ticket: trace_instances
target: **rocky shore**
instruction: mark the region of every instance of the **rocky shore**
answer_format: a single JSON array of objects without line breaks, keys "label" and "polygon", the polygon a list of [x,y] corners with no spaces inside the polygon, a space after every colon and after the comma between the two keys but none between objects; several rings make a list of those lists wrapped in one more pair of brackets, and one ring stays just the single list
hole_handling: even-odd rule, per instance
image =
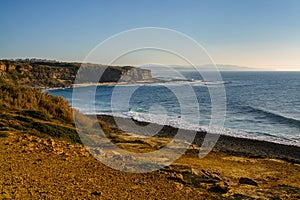
[{"label": "rocky shore", "polygon": [[[300,147],[269,142],[243,138],[231,137],[233,136],[220,135],[219,139],[214,147],[217,150],[231,155],[252,157],[255,158],[272,158],[281,159],[289,161],[296,163],[300,163]],[[118,128],[115,122],[114,118],[118,120],[122,120],[123,129],[125,124],[131,124],[126,122],[133,120],[128,118],[113,117],[108,115],[97,115],[98,119],[102,120],[110,126],[114,128]],[[163,126],[161,130],[154,137],[163,138],[172,138],[177,134],[178,129],[171,126]],[[197,132],[196,136],[193,143],[194,145],[201,146],[206,133],[201,132]],[[135,121],[136,124],[141,126],[150,125],[146,122]],[[191,134],[195,131],[184,130],[187,134]],[[130,129],[130,127],[126,128],[124,129]],[[136,131],[138,132],[138,128]]]}]

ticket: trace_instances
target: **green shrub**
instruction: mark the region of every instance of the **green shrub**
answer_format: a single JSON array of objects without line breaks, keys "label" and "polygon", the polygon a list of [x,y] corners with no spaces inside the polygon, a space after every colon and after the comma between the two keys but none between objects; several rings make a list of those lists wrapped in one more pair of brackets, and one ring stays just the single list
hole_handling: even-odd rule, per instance
[{"label": "green shrub", "polygon": [[53,124],[48,124],[36,122],[33,123],[24,125],[28,128],[33,128],[38,131],[37,135],[43,137],[47,137],[49,136],[55,138],[61,138],[66,139],[72,142],[79,143],[81,143],[80,137],[78,135],[75,129],[70,128]]}]

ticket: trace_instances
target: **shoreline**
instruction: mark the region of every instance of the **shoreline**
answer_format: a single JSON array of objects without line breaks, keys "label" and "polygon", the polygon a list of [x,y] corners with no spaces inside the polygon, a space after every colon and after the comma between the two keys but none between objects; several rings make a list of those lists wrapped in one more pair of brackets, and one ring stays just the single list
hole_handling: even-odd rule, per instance
[{"label": "shoreline", "polygon": [[131,82],[108,82],[92,83],[76,83],[78,84],[73,83],[71,87],[77,87],[75,86],[79,87],[94,86],[108,86],[123,85],[140,84],[146,83],[144,84],[151,83],[163,82],[162,80],[156,79],[152,79],[150,80],[135,81]]},{"label": "shoreline", "polygon": [[[232,136],[224,135],[219,135],[219,138],[215,145],[213,149],[214,150],[225,153],[229,155],[241,156],[257,158],[269,158],[280,159],[297,163],[300,163],[300,147],[292,145],[282,144],[267,141],[236,137]],[[178,128],[173,127],[168,125],[164,125],[163,128],[153,137],[159,137],[172,138],[177,132]],[[114,117],[109,115],[97,115],[97,118],[103,121],[113,128],[118,128],[114,121]],[[196,135],[192,144],[200,146],[203,142],[205,135],[210,133],[199,132],[199,130]],[[135,123],[141,126],[143,126],[154,123],[143,122],[134,120]],[[115,117],[126,122],[133,120],[129,118]],[[196,131],[188,130],[183,130],[187,133],[193,133]]]},{"label": "shoreline", "polygon": [[[227,153],[231,155],[237,155],[255,157],[266,157],[277,158],[294,161],[300,164],[300,147],[292,144],[285,144],[277,142],[270,141],[251,138],[242,137],[226,135],[219,135],[218,141],[214,148],[220,151]],[[94,86],[111,86],[119,84],[122,85],[134,84],[149,83],[154,83],[159,80],[151,80],[149,81],[140,81],[132,83],[124,82],[117,83],[115,82],[98,83],[92,84],[74,84],[70,87],[66,87],[43,89],[43,92],[46,92],[46,90],[50,90],[71,88],[75,86],[83,87]],[[176,131],[179,129],[168,125],[163,125],[164,129],[160,132],[159,137],[165,137],[169,138],[175,135],[170,133]],[[111,126],[116,127],[112,121],[113,117],[112,115],[100,114],[95,114]],[[204,137],[206,133],[198,131],[193,143],[201,146]],[[142,125],[153,124],[148,122],[138,121],[134,121]],[[121,117],[115,117],[127,120],[132,120],[131,118]],[[187,132],[194,132],[196,131],[190,130],[184,130]]]},{"label": "shoreline", "polygon": [[[102,113],[98,114],[100,113],[90,114],[84,114],[88,116],[90,115],[103,116],[103,117],[106,116],[109,118],[115,117],[118,118],[126,119],[130,119],[136,122],[140,123],[151,124],[155,124],[161,126],[169,126],[175,129],[180,129],[188,131],[195,132],[207,133],[206,129],[201,128],[201,127],[196,130],[197,129],[188,129],[187,127],[181,128],[176,127],[171,125],[163,124],[158,124],[154,122],[142,121],[129,117],[117,115]],[[236,138],[253,140],[258,141],[268,142],[282,145],[291,146],[300,147],[300,145],[296,145],[295,143],[287,143],[277,141],[273,141],[265,139],[259,138],[254,138],[248,137],[244,135],[239,136],[239,135],[220,134],[217,135],[219,135],[231,137]],[[214,133],[209,133],[212,134]],[[227,129],[226,127],[225,129]],[[232,130],[234,130],[233,128]],[[215,132],[214,134],[216,134]],[[274,135],[273,137],[275,137]],[[286,140],[288,140],[287,138]]]},{"label": "shoreline", "polygon": [[151,80],[147,80],[131,82],[110,82],[92,83],[76,83],[78,84],[73,83],[65,87],[48,87],[50,88],[44,87],[35,87],[38,89],[42,90],[43,92],[47,90],[67,89],[70,88],[77,87],[81,87],[98,86],[110,86],[123,85],[140,84],[145,84],[158,83],[162,83],[165,81],[157,79],[153,79]]},{"label": "shoreline", "polygon": [[[236,134],[234,130],[231,134],[230,129],[228,133],[223,133],[220,135],[224,136],[241,138],[243,139],[247,139],[260,141],[264,141],[279,144],[300,147],[300,145],[298,141],[297,140],[289,139],[289,137],[276,137],[276,135],[272,135],[272,132],[270,133],[271,135],[270,136],[258,135],[252,135],[254,136],[253,138],[251,134],[250,137],[246,134],[246,130],[244,135],[243,133],[239,134],[238,131]],[[66,89],[74,87],[79,87],[100,86],[110,86],[121,85],[142,84],[149,84],[159,82],[163,82],[160,80],[152,80],[148,81],[139,81],[131,83],[127,82],[115,82],[95,83],[74,84],[73,85],[69,87],[65,87],[51,88],[42,89],[42,92],[47,93],[52,93],[47,91],[47,90],[51,91],[52,90]],[[99,114],[95,113],[95,115],[106,115],[105,113],[101,113]],[[123,117],[121,116],[119,115],[119,117]],[[109,115],[111,114],[106,114]]]}]

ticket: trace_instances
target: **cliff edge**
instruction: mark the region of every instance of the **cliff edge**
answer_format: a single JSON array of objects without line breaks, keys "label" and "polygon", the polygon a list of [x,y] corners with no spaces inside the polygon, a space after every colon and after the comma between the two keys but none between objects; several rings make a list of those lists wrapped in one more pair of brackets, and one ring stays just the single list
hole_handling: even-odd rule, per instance
[{"label": "cliff edge", "polygon": [[[82,67],[81,75],[79,78],[80,83],[96,83],[89,80],[96,80],[100,83],[115,82],[129,82],[150,81],[152,80],[151,71],[149,70],[128,66],[121,67],[119,66],[107,66],[96,64],[68,63],[66,62],[50,61],[22,60],[15,61],[11,60],[0,60],[0,78],[5,81],[37,88],[66,87],[70,87],[74,82],[79,68]],[[102,74],[102,76],[92,77],[91,76]]]}]

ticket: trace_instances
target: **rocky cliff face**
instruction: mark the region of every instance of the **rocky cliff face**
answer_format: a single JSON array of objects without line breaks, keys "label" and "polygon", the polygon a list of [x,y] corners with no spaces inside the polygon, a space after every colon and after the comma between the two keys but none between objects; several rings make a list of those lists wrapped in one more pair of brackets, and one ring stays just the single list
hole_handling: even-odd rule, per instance
[{"label": "rocky cliff face", "polygon": [[124,67],[111,66],[107,66],[91,64],[85,64],[80,70],[80,75],[82,76],[77,76],[77,72],[82,65],[78,63],[46,62],[14,61],[2,60],[0,63],[0,78],[7,81],[18,83],[29,86],[34,87],[40,87],[44,88],[53,87],[67,87],[71,86],[75,82],[76,75],[80,83],[85,83],[98,82],[102,83],[109,82],[128,82],[151,81],[152,78],[150,70],[141,69],[128,66]]}]

